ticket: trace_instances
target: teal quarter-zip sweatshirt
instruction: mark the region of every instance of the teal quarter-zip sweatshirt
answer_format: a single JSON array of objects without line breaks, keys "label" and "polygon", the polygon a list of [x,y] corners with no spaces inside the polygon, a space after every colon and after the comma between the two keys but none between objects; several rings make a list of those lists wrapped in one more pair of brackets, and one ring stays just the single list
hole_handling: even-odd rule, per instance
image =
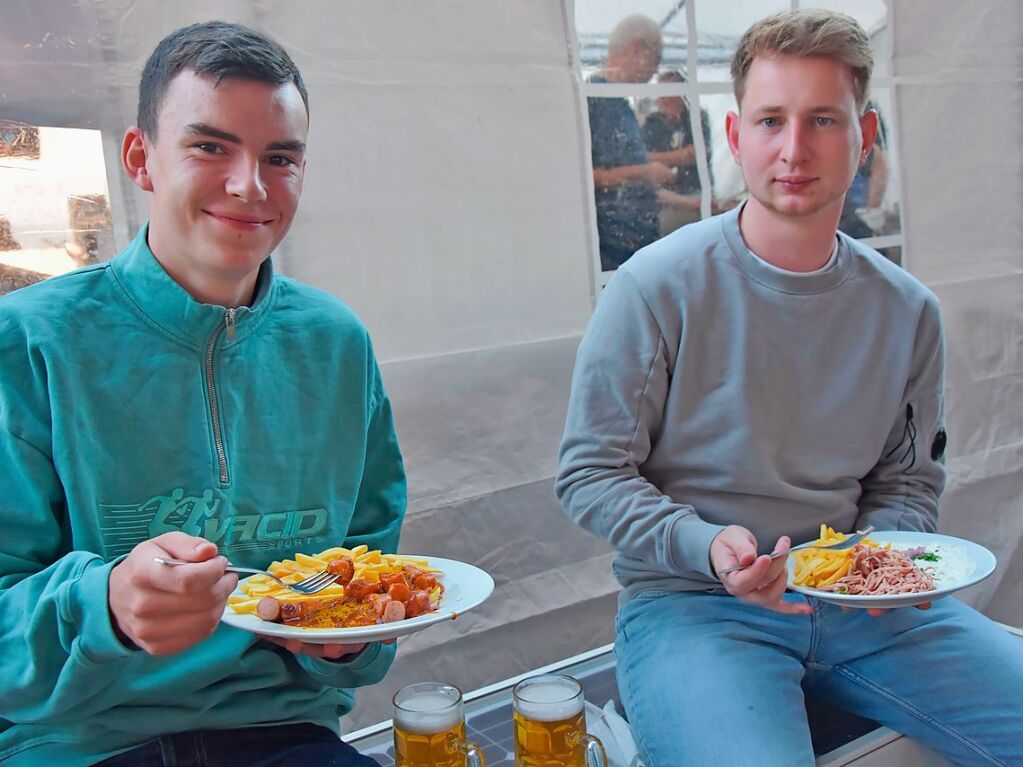
[{"label": "teal quarter-zip sweatshirt", "polygon": [[367,333],[355,314],[336,298],[273,273],[269,259],[261,269],[252,306],[233,310],[197,303],[167,275],[148,248],[145,230],[114,260],[17,291],[0,301],[0,764],[88,764],[138,745],[160,733],[308,721],[338,730],[338,718],[354,705],[351,688],[379,681],[393,658],[393,646],[371,645],[350,662],[331,662],[294,654],[223,623],[210,638],[179,654],[158,658],[122,645],[113,632],[107,604],[108,575],[116,560],[142,541],[173,529],[209,539],[236,565],[262,567],[277,559],[341,544],[395,551],[406,502],[405,478],[389,405]]}]

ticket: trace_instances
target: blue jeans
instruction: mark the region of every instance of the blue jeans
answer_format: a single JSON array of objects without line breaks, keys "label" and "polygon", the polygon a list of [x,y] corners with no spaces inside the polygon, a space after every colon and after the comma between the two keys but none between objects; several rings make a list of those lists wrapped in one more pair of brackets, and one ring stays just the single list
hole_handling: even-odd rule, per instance
[{"label": "blue jeans", "polygon": [[[901,607],[874,619],[861,610],[846,611],[809,598],[815,612],[808,616],[788,616],[747,605],[726,594],[645,592],[628,602],[618,613],[616,650],[619,691],[646,767],[682,767],[759,764],[776,767],[813,765],[814,759],[802,691],[910,736],[959,765],[1023,765],[1023,642],[955,598],[939,599],[929,611]],[[807,598],[790,592],[785,599],[798,602]]]},{"label": "blue jeans", "polygon": [[122,753],[98,763],[95,767],[375,767],[380,767],[376,761],[359,753],[326,728],[310,724],[298,724],[225,730],[201,730],[158,737],[130,751]]}]

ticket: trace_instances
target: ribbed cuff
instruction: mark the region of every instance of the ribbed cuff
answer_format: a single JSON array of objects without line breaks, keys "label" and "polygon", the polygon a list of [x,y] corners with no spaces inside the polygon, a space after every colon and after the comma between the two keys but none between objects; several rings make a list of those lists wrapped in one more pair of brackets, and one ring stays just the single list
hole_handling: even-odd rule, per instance
[{"label": "ribbed cuff", "polygon": [[671,530],[672,541],[678,576],[694,572],[702,574],[712,581],[719,580],[710,562],[709,549],[713,539],[726,527],[703,521],[693,513],[678,520]]},{"label": "ribbed cuff", "polygon": [[382,679],[394,658],[395,644],[386,645],[380,642],[374,642],[368,644],[363,650],[349,658],[330,660],[308,656],[300,653],[296,655],[299,663],[314,677],[329,686],[351,688],[374,684]]},{"label": "ribbed cuff", "polygon": [[112,624],[113,619],[109,609],[108,595],[110,572],[120,559],[107,563],[97,558],[84,564],[82,575],[70,584],[61,610],[70,621],[78,626],[79,646],[83,657],[96,663],[127,657],[139,650],[126,647],[118,637]]}]

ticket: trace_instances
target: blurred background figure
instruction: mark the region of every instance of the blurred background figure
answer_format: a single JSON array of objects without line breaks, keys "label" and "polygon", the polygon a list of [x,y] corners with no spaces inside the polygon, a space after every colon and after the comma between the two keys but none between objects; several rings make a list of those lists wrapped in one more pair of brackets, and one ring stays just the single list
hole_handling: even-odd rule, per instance
[{"label": "blurred background figure", "polygon": [[[662,236],[684,225],[700,219],[701,187],[698,172],[688,99],[680,95],[657,97],[655,111],[648,116],[643,125],[643,133],[649,159],[661,163],[674,170],[675,178],[656,194],[660,205],[659,232]],[[701,109],[700,119],[704,142],[708,155],[708,168],[710,161],[711,141],[709,120],[706,110]],[[685,83],[686,79],[677,69],[660,73],[658,82]]]},{"label": "blurred background figure", "polygon": [[[886,215],[882,207],[884,196],[887,188],[888,176],[887,143],[884,123],[879,114],[878,121],[878,133],[873,147],[863,163],[859,168],[846,195],[838,228],[849,236],[859,239],[884,234]],[[868,101],[867,108],[877,110],[876,104]]]},{"label": "blurred background figure", "polygon": [[[660,235],[658,189],[675,182],[675,173],[664,164],[650,161],[641,127],[626,98],[592,98],[588,100],[597,223],[602,271],[614,270],[641,248],[657,239]],[[621,20],[610,33],[606,65],[589,80],[595,83],[647,83],[657,70],[662,52],[661,32],[656,22],[642,15],[632,15]]]}]

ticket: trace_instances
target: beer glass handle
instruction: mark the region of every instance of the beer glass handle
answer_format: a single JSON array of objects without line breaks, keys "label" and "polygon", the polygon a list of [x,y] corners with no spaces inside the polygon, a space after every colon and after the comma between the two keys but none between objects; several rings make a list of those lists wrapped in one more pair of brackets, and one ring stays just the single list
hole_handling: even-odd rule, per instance
[{"label": "beer glass handle", "polygon": [[483,751],[475,744],[469,741],[459,740],[456,745],[457,750],[466,755],[466,763],[467,767],[486,767],[486,760]]},{"label": "beer glass handle", "polygon": [[584,734],[580,739],[585,745],[587,757],[590,767],[608,767],[606,755],[602,742],[597,738],[588,734]]}]

